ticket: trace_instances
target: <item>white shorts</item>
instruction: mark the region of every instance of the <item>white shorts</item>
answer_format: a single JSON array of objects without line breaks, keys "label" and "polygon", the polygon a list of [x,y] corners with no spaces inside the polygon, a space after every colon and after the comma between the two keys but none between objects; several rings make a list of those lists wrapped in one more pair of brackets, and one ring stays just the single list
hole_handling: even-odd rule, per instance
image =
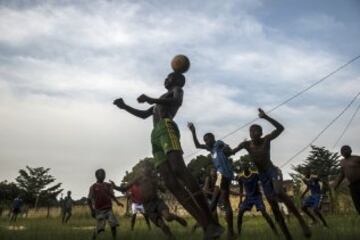
[{"label": "white shorts", "polygon": [[131,207],[132,213],[132,214],[141,213],[145,213],[145,211],[143,205],[144,204],[132,203]]}]

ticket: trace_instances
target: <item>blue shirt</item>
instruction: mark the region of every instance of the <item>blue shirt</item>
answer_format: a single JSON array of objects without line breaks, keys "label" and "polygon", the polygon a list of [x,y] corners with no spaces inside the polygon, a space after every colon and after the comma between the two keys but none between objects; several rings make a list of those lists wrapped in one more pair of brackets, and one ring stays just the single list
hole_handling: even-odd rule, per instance
[{"label": "blue shirt", "polygon": [[225,143],[219,140],[217,141],[216,141],[212,149],[211,150],[211,154],[213,163],[218,172],[219,172],[224,176],[230,179],[233,179],[234,177],[232,166],[228,158],[224,153],[224,148],[226,145]]},{"label": "blue shirt", "polygon": [[305,183],[309,189],[311,193],[311,195],[317,195],[321,194],[321,188],[320,184],[319,179],[315,178],[310,178],[305,181]]},{"label": "blue shirt", "polygon": [[245,190],[246,196],[247,197],[254,197],[261,196],[261,193],[259,187],[258,180],[259,182],[259,177],[257,173],[251,172],[249,176],[244,175],[246,174],[241,174],[238,179],[239,183],[243,185]]},{"label": "blue shirt", "polygon": [[15,198],[13,204],[13,208],[16,209],[20,209],[22,204],[22,199],[18,198]]}]

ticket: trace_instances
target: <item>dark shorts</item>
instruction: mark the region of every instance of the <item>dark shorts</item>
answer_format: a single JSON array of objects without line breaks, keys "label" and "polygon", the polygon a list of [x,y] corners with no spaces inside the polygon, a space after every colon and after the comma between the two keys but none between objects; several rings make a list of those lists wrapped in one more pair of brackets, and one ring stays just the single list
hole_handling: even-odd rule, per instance
[{"label": "dark shorts", "polygon": [[20,208],[14,208],[12,211],[12,213],[17,215],[18,214],[22,211],[21,210]]},{"label": "dark shorts", "polygon": [[251,210],[253,206],[255,206],[257,211],[260,211],[265,210],[265,206],[261,196],[256,196],[252,197],[246,197],[244,201],[240,204],[240,208],[239,206],[240,211],[249,211]]},{"label": "dark shorts", "polygon": [[309,207],[315,209],[319,208],[320,206],[321,199],[321,195],[319,194],[313,194],[315,195],[311,195],[307,197],[306,197],[302,203],[302,206],[305,207]]},{"label": "dark shorts", "polygon": [[274,186],[274,182],[281,182],[282,180],[282,176],[280,170],[274,166],[272,168],[271,166],[268,170],[261,172],[259,172],[259,178],[262,184],[263,189],[265,196],[269,199],[271,199],[275,198],[278,193],[277,191],[281,190],[279,188],[276,192],[276,190]]},{"label": "dark shorts", "polygon": [[167,210],[169,210],[168,206],[166,204],[162,199],[158,198],[157,198],[143,204],[145,211],[146,215],[147,214],[151,221],[157,224],[158,220],[162,218],[162,211]]}]

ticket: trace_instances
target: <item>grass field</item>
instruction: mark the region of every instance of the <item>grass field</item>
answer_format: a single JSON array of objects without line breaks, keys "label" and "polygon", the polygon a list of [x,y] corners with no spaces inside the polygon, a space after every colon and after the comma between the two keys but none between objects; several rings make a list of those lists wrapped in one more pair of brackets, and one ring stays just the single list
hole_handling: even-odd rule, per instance
[{"label": "grass field", "polygon": [[[91,239],[92,232],[94,227],[94,220],[86,216],[74,216],[67,225],[62,225],[59,218],[41,218],[19,219],[15,225],[9,225],[7,218],[3,217],[0,221],[0,240],[33,240],[37,239],[41,240],[45,239],[58,240],[86,240]],[[339,216],[329,215],[327,218],[330,226],[330,230],[326,229],[319,225],[313,226],[313,239],[321,240],[350,239],[360,239],[360,218],[356,215],[343,215]],[[151,231],[148,230],[142,218],[139,218],[136,224],[134,233],[130,231],[130,219],[125,217],[121,217],[119,231],[118,239],[134,240],[145,239],[149,240],[154,239],[166,239],[160,230],[154,227]],[[274,236],[269,228],[260,216],[253,217],[248,215],[244,221],[243,232],[241,239],[261,240],[278,239]],[[199,229],[194,235],[190,233],[190,227],[185,228],[174,223],[170,223],[171,228],[178,239],[201,239],[201,233]],[[290,228],[295,239],[303,239],[299,228],[295,219],[291,219]],[[110,239],[110,234],[108,230],[105,239]],[[188,219],[190,226],[194,223],[191,219]]]}]

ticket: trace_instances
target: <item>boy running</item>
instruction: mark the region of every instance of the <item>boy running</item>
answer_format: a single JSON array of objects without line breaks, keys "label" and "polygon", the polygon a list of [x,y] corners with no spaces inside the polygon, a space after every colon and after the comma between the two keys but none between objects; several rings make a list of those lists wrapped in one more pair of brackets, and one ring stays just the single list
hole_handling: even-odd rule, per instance
[{"label": "boy running", "polygon": [[270,147],[271,141],[278,137],[283,132],[284,128],[281,124],[264,113],[263,109],[259,109],[259,117],[268,121],[277,129],[262,138],[262,126],[255,124],[250,127],[250,133],[251,141],[244,141],[237,146],[233,151],[233,155],[242,149],[247,150],[252,160],[256,166],[259,172],[259,178],[262,184],[265,195],[273,211],[275,218],[286,238],[287,239],[292,239],[292,237],[285,222],[283,215],[279,209],[278,200],[280,200],[284,202],[288,208],[298,220],[303,230],[305,237],[311,237],[311,232],[307,225],[292,201],[283,190],[282,177],[280,169],[274,166],[270,157]]},{"label": "boy running", "polygon": [[[306,188],[302,195],[301,194],[301,199],[303,199],[302,204],[302,210],[312,219],[313,223],[314,224],[318,223],[316,218],[309,210],[309,208],[311,208],[316,216],[319,218],[325,227],[329,227],[328,226],[325,220],[320,212],[321,194],[321,187],[320,180],[317,175],[312,175],[310,170],[308,170],[305,175],[305,178],[302,179],[306,186]],[[309,196],[305,198],[306,193],[309,192],[310,190],[310,194]]]},{"label": "boy running", "polygon": [[93,235],[93,239],[96,239],[97,236],[105,231],[106,222],[108,222],[111,228],[112,238],[116,240],[116,228],[119,226],[118,221],[114,214],[112,210],[112,200],[114,200],[119,206],[123,205],[115,198],[114,194],[113,189],[110,183],[104,182],[106,174],[104,169],[98,169],[95,173],[96,178],[97,182],[93,184],[90,188],[88,198],[88,205],[91,211],[92,217],[96,219],[96,229]]},{"label": "boy running", "polygon": [[71,197],[71,191],[68,191],[67,194],[67,196],[63,199],[62,204],[62,222],[63,224],[68,222],[72,215],[72,211],[73,199]]}]

